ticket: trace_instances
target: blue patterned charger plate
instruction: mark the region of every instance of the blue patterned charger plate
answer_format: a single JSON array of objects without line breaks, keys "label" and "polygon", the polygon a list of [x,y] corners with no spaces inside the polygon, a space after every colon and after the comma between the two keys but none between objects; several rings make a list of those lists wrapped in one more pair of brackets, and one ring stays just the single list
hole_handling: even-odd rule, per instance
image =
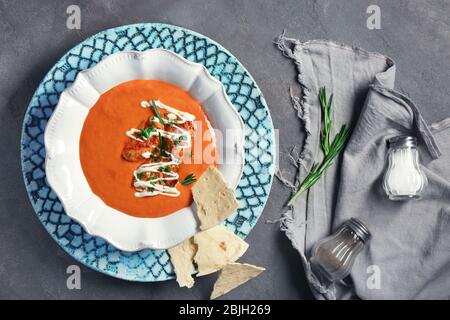
[{"label": "blue patterned charger plate", "polygon": [[223,84],[230,100],[244,121],[246,132],[244,145],[245,157],[244,173],[235,192],[240,204],[238,211],[225,221],[225,225],[239,236],[245,238],[259,219],[269,194],[272,182],[275,164],[275,145],[273,125],[268,108],[260,90],[252,77],[236,58],[218,43],[204,36],[189,30],[171,25],[155,23],[129,25],[115,28],[101,32],[85,40],[65,54],[47,74],[32,97],[24,118],[21,143],[21,156],[23,176],[30,201],[39,219],[50,234],[61,247],[78,261],[95,270],[122,279],[136,281],[161,281],[175,278],[167,251],[147,249],[131,253],[118,250],[101,238],[92,236],[85,232],[81,226],[66,215],[62,205],[58,198],[48,185],[44,165],[45,159],[44,130],[62,92],[71,85],[78,73],[95,65],[104,58],[118,51],[127,51],[132,50],[143,51],[154,48],[164,48],[172,51],[191,61],[204,65],[211,74]]}]

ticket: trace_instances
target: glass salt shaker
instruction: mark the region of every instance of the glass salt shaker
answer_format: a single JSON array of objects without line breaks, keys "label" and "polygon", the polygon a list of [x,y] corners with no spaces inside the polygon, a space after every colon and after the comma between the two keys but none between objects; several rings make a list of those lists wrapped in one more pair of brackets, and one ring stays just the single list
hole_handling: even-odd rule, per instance
[{"label": "glass salt shaker", "polygon": [[337,229],[335,233],[317,242],[312,249],[312,256],[310,260],[311,268],[316,277],[320,280],[322,284],[327,285],[345,278],[350,272],[356,257],[370,239],[371,235],[367,227],[362,222],[355,218],[351,218],[345,222]]},{"label": "glass salt shaker", "polygon": [[419,156],[417,148],[417,138],[410,136],[399,136],[388,139],[387,145],[388,143],[387,162],[387,167],[383,181],[383,187],[390,200],[400,200],[415,199],[419,198],[423,190],[427,184],[427,180],[426,176],[420,168],[419,161]]}]

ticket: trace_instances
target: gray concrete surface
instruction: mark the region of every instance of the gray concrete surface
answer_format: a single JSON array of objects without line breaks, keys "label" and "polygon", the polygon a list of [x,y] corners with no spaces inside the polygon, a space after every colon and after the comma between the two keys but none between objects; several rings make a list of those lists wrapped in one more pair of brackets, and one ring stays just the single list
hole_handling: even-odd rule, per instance
[{"label": "gray concrete surface", "polygon": [[[327,38],[381,52],[395,59],[398,65],[397,87],[410,95],[422,111],[427,121],[439,120],[450,114],[449,96],[450,56],[450,3],[446,0],[388,0],[258,1],[254,0],[238,1],[173,0],[61,1],[8,1],[0,0],[0,272],[0,298],[21,298],[156,299],[202,299],[208,296],[214,277],[201,278],[192,290],[179,289],[174,281],[149,284],[128,282],[112,278],[82,267],[82,290],[68,290],[66,286],[66,267],[76,262],[58,247],[38,221],[27,198],[20,170],[19,143],[23,115],[30,98],[41,80],[53,64],[69,49],[85,38],[106,28],[138,22],[164,22],[189,28],[215,39],[236,55],[252,74],[260,86],[271,109],[275,127],[280,129],[281,151],[301,141],[302,137],[288,98],[288,88],[295,82],[295,70],[292,62],[284,58],[271,42],[284,28],[290,36],[305,40],[319,38]],[[277,218],[289,193],[276,181],[262,218],[248,238],[250,248],[244,260],[268,268],[259,278],[227,295],[231,299],[307,299],[312,297],[305,282],[300,260],[276,225],[264,224],[265,219]],[[66,26],[66,7],[71,4],[77,4],[81,7],[82,21],[80,31],[68,30]],[[366,9],[372,3],[381,7],[381,30],[368,30],[366,26]]]}]

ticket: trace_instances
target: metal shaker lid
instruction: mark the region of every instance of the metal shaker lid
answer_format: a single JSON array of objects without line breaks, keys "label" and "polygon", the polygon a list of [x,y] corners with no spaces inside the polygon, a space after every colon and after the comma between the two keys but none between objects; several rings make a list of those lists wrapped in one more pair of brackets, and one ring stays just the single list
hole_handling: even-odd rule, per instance
[{"label": "metal shaker lid", "polygon": [[389,148],[394,147],[394,148],[409,147],[416,147],[417,145],[417,140],[416,138],[412,136],[402,135],[403,136],[398,136],[390,138],[387,142]]},{"label": "metal shaker lid", "polygon": [[365,243],[370,240],[371,236],[371,234],[368,228],[359,220],[355,218],[352,218],[343,223],[346,226],[354,232],[361,240],[361,241]]}]

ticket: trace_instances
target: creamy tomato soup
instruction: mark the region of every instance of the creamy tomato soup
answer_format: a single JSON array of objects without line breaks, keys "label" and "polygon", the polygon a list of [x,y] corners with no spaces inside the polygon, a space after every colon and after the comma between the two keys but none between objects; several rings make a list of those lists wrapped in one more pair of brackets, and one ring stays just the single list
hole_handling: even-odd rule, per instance
[{"label": "creamy tomato soup", "polygon": [[217,153],[212,129],[200,104],[187,92],[171,84],[155,80],[134,80],[119,85],[104,93],[90,110],[84,124],[80,138],[80,159],[82,168],[91,190],[109,206],[129,215],[137,217],[160,217],[165,216],[190,205],[193,201],[191,190],[193,183],[210,165],[217,162]]}]

